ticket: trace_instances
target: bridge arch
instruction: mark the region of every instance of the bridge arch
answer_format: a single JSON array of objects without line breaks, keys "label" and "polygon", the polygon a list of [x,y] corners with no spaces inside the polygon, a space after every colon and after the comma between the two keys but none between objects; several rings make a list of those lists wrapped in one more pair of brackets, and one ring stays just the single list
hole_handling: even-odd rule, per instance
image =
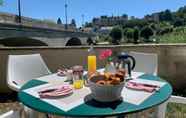
[{"label": "bridge arch", "polygon": [[86,41],[87,44],[90,45],[94,44],[94,42],[91,37],[88,37]]},{"label": "bridge arch", "polygon": [[80,39],[76,37],[73,37],[71,38],[67,41],[66,46],[75,46],[82,45],[82,43]]},{"label": "bridge arch", "polygon": [[44,42],[33,38],[27,37],[8,37],[6,38],[0,39],[0,44],[4,46],[47,46],[49,45]]}]

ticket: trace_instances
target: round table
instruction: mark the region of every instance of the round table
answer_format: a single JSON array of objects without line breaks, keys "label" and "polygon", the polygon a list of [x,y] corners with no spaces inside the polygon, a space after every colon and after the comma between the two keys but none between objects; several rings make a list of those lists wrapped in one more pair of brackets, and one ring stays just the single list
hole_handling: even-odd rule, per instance
[{"label": "round table", "polygon": [[136,112],[151,108],[152,107],[156,106],[168,100],[172,93],[172,88],[170,84],[160,78],[160,77],[147,74],[145,74],[139,77],[142,79],[146,79],[150,80],[163,81],[167,84],[160,88],[160,90],[152,95],[142,103],[140,105],[136,105],[128,103],[124,101],[119,101],[111,103],[100,103],[92,100],[92,101],[85,102],[85,103],[78,106],[66,112],[51,105],[46,102],[42,101],[38,98],[32,96],[24,92],[23,91],[23,90],[40,85],[47,83],[39,80],[32,80],[25,84],[21,89],[18,94],[19,100],[25,105],[31,108],[40,112],[47,113],[55,115],[63,116],[80,117],[97,117],[114,116],[125,115],[127,114]]}]

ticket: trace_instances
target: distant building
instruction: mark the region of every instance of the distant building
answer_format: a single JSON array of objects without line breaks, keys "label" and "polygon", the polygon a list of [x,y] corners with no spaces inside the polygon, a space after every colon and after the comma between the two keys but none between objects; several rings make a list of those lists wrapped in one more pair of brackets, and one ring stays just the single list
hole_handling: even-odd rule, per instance
[{"label": "distant building", "polygon": [[131,20],[135,20],[136,19],[135,16],[131,16],[130,19]]},{"label": "distant building", "polygon": [[151,15],[147,15],[143,18],[146,20],[151,21],[159,22],[159,16],[160,18],[159,13],[154,13]]},{"label": "distant building", "polygon": [[117,25],[121,25],[125,23],[128,19],[128,16],[126,15],[122,15],[124,16],[109,16],[111,17],[106,16],[102,16],[99,18],[93,18],[92,22],[92,26],[95,27],[104,27]]},{"label": "distant building", "polygon": [[92,27],[86,27],[81,29],[83,32],[92,33],[94,32]]}]

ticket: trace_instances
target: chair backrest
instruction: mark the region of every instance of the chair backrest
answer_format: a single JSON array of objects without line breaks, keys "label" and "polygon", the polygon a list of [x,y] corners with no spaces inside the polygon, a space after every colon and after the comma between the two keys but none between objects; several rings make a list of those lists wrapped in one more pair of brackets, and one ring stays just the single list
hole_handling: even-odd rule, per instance
[{"label": "chair backrest", "polygon": [[18,111],[14,111],[13,110],[9,111],[1,115],[0,114],[0,118],[21,118]]},{"label": "chair backrest", "polygon": [[153,53],[149,53],[135,52],[132,51],[128,53],[130,54],[130,55],[134,57],[136,61],[136,65],[133,71],[140,72],[144,72],[148,74],[158,75],[157,74],[158,62],[158,58],[157,54]]},{"label": "chair backrest", "polygon": [[30,80],[36,78],[46,75],[47,75],[51,73],[48,68],[45,64],[40,54],[31,54],[29,55],[9,55],[8,64],[7,80],[9,87],[15,90],[17,89],[19,89],[14,87],[16,86],[12,86],[10,85],[15,84],[20,88],[23,85]]}]

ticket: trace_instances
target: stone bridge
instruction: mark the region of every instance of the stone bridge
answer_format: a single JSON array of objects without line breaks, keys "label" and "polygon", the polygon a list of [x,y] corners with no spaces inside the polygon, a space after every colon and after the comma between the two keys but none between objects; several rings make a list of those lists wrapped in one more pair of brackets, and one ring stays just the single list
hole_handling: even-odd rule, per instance
[{"label": "stone bridge", "polygon": [[29,40],[29,39],[41,41],[43,43],[49,46],[63,46],[68,45],[70,44],[72,40],[79,43],[83,45],[86,45],[87,43],[87,39],[95,41],[94,40],[96,39],[96,35],[88,33],[77,31],[64,30],[60,29],[43,28],[35,26],[27,26],[20,24],[2,23],[0,23],[0,41],[12,38],[12,39],[16,38],[25,37]]}]

